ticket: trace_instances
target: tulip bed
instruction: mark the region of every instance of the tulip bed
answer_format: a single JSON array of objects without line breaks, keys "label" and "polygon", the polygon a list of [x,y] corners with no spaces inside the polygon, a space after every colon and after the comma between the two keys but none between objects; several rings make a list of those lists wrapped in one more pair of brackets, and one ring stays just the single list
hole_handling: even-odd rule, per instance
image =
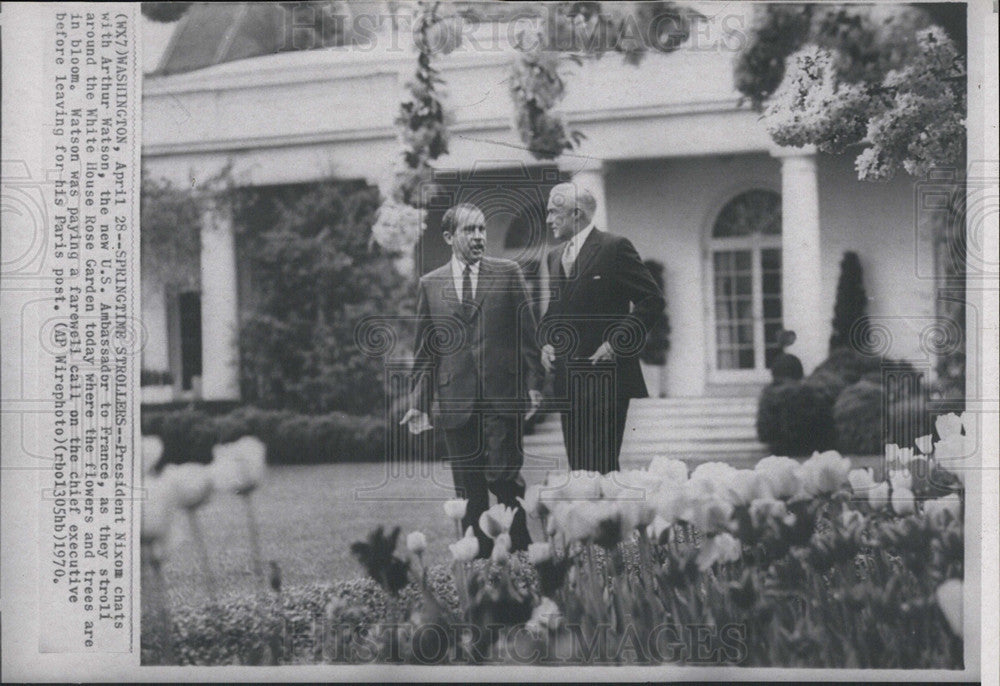
[{"label": "tulip bed", "polygon": [[[700,465],[690,473],[681,461],[657,458],[645,469],[601,475],[585,472],[555,473],[528,491],[522,506],[541,523],[547,537],[524,553],[509,553],[510,510],[497,505],[480,518],[480,527],[495,540],[491,560],[474,560],[479,547],[474,536],[457,530],[465,502],[448,501],[444,515],[457,523],[451,566],[424,565],[425,536],[412,531],[399,546],[400,531],[379,528],[350,548],[368,579],[237,599],[175,616],[156,642],[151,631],[144,653],[149,661],[163,661],[168,654],[181,663],[396,662],[425,664],[529,663],[534,664],[697,664],[782,667],[961,668],[964,488],[957,460],[971,453],[962,418],[952,415],[938,418],[938,440],[919,438],[916,449],[887,446],[882,470],[859,470],[836,452],[817,453],[803,462],[783,457],[764,458],[752,469],[739,470],[721,462]],[[213,646],[235,646],[217,654]]]}]

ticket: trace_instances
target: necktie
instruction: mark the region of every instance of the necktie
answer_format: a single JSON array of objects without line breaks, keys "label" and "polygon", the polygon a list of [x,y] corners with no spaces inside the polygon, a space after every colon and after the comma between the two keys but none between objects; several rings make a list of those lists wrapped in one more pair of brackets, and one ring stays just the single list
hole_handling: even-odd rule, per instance
[{"label": "necktie", "polygon": [[462,287],[462,300],[463,304],[470,304],[473,300],[473,294],[471,276],[471,265],[466,264],[463,274]]},{"label": "necktie", "polygon": [[575,254],[575,243],[571,240],[566,246],[563,253],[561,261],[564,275],[568,277],[571,275],[576,255]]}]

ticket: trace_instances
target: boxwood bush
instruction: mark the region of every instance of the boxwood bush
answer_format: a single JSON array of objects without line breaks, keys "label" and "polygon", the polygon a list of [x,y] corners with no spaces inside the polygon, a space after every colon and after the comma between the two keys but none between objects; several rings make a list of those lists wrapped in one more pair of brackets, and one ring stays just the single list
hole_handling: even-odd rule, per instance
[{"label": "boxwood bush", "polygon": [[768,445],[775,454],[794,456],[807,455],[814,451],[832,448],[836,439],[832,416],[832,404],[829,399],[829,392],[814,384],[801,381],[789,381],[767,386],[760,396],[756,428],[759,440]]},{"label": "boxwood bush", "polygon": [[866,379],[850,386],[838,398],[832,410],[837,434],[836,448],[844,454],[856,455],[879,454],[883,452],[886,437],[883,434],[883,409],[884,395],[881,385]]},{"label": "boxwood bush", "polygon": [[159,435],[165,445],[159,468],[164,464],[192,462],[207,463],[212,460],[212,446],[219,443],[230,442],[246,435],[256,436],[267,445],[268,462],[272,464],[293,464],[355,461],[375,461],[384,459],[384,421],[377,417],[349,415],[337,412],[319,415],[304,415],[289,411],[244,407],[224,415],[215,416],[193,409],[163,412],[142,412],[142,430],[145,435]]}]

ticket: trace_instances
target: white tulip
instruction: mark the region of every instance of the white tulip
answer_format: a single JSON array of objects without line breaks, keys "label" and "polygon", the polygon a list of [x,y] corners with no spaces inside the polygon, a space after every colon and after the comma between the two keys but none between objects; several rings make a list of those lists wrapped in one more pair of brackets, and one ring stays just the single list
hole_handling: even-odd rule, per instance
[{"label": "white tulip", "polygon": [[891,501],[892,508],[896,514],[903,516],[915,513],[915,501],[913,492],[906,488],[894,488],[892,492]]},{"label": "white tulip", "polygon": [[495,563],[501,563],[505,562],[509,559],[509,555],[512,542],[509,534],[505,532],[498,535],[494,540],[494,544],[491,556],[491,561]]},{"label": "white tulip", "polygon": [[889,503],[889,486],[888,482],[879,482],[869,489],[867,494],[869,504],[872,508],[877,510],[886,507]]},{"label": "white tulip", "polygon": [[647,468],[647,472],[661,477],[664,482],[681,484],[688,480],[688,469],[686,464],[682,461],[664,456],[656,456],[651,461]]},{"label": "white tulip", "polygon": [[851,468],[850,460],[841,456],[839,452],[831,450],[822,453],[816,452],[802,465],[802,478],[804,491],[810,495],[823,495],[837,492],[846,481]]},{"label": "white tulip", "polygon": [[936,418],[935,425],[938,434],[942,440],[961,435],[963,426],[962,418],[953,412],[948,414],[940,415]]},{"label": "white tulip", "polygon": [[794,459],[787,457],[772,456],[761,459],[753,469],[760,472],[768,482],[774,498],[786,499],[796,495],[800,491],[802,484],[801,477],[802,465]]},{"label": "white tulip", "polygon": [[188,510],[195,510],[207,502],[213,492],[213,484],[209,469],[206,465],[195,463],[187,463],[178,465],[169,465],[163,469],[163,478],[169,480],[176,496],[176,501],[179,506]]},{"label": "white tulip", "polygon": [[447,517],[454,520],[460,520],[465,516],[468,503],[468,499],[452,499],[444,502],[443,507]]},{"label": "white tulip", "polygon": [[699,567],[703,572],[716,563],[736,562],[741,558],[742,550],[740,542],[727,532],[710,537],[704,542],[699,550],[696,560]]},{"label": "white tulip", "polygon": [[553,557],[552,545],[548,542],[530,543],[527,550],[529,561],[533,564],[537,565],[548,561]]},{"label": "white tulip", "polygon": [[657,514],[647,528],[647,534],[650,539],[658,543],[663,533],[669,529],[672,523],[666,519]]},{"label": "white tulip", "polygon": [[915,445],[924,455],[928,455],[932,453],[933,449],[933,435],[925,435],[915,439]]},{"label": "white tulip", "polygon": [[516,513],[515,509],[506,506],[498,503],[482,513],[479,519],[479,527],[488,537],[495,539],[500,535],[509,531]]},{"label": "white tulip", "polygon": [[471,525],[467,529],[464,537],[458,541],[449,545],[449,548],[455,561],[462,562],[468,562],[473,560],[479,552],[479,543],[473,532]]},{"label": "white tulip", "polygon": [[561,614],[557,604],[548,597],[543,597],[539,605],[534,608],[531,617],[525,626],[529,631],[537,635],[543,634],[548,630],[554,630],[558,628],[560,618]]},{"label": "white tulip", "polygon": [[909,490],[912,489],[912,474],[907,470],[902,469],[890,471],[888,475],[889,481],[893,489]]},{"label": "white tulip", "polygon": [[212,478],[218,490],[229,491],[244,495],[253,491],[263,482],[266,470],[266,445],[254,436],[244,436],[234,442],[213,446]]},{"label": "white tulip", "polygon": [[548,514],[548,508],[545,504],[541,502],[541,493],[543,487],[539,484],[534,484],[528,487],[523,498],[517,496],[517,500],[528,516],[537,519]]},{"label": "white tulip", "polygon": [[724,484],[722,492],[727,500],[735,506],[747,505],[755,500],[773,497],[769,481],[762,473],[755,470],[734,470]]},{"label": "white tulip", "polygon": [[875,486],[872,470],[868,468],[852,469],[848,474],[848,480],[855,495],[860,495],[867,494],[869,490]]},{"label": "white tulip", "polygon": [[958,521],[961,514],[961,501],[959,495],[955,493],[936,499],[923,502],[924,513],[934,526],[940,528],[946,525],[949,520],[954,521]]},{"label": "white tulip", "polygon": [[406,545],[410,552],[419,556],[426,550],[427,544],[426,536],[421,532],[415,531],[407,534]]}]

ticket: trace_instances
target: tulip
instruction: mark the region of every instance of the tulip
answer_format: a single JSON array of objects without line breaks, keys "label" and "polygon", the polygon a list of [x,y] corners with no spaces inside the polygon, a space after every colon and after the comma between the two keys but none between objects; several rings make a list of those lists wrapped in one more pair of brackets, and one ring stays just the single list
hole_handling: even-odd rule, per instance
[{"label": "tulip", "polygon": [[647,472],[659,476],[664,482],[680,484],[688,480],[688,469],[686,464],[682,461],[664,456],[656,456],[651,461],[647,468]]},{"label": "tulip", "polygon": [[768,483],[774,497],[781,499],[790,498],[798,493],[801,488],[801,465],[795,460],[788,457],[771,456],[761,459],[753,470],[761,472]]},{"label": "tulip", "polygon": [[955,521],[959,520],[961,512],[961,501],[959,495],[954,493],[937,499],[926,501],[923,505],[925,514],[931,523],[938,528],[944,527],[949,520]]},{"label": "tulip", "polygon": [[538,484],[533,484],[526,489],[525,496],[516,498],[518,502],[525,511],[527,516],[538,519],[547,515],[549,511],[547,506],[541,502],[542,485]]},{"label": "tulip", "polygon": [[768,498],[761,498],[751,502],[749,508],[749,514],[751,522],[755,529],[761,529],[769,522],[773,520],[781,521],[790,526],[794,523],[794,519],[795,515],[788,512],[785,502],[780,500]]},{"label": "tulip", "polygon": [[913,492],[907,488],[894,488],[892,492],[891,503],[893,510],[898,514],[902,516],[913,514],[915,511],[915,504]]},{"label": "tulip", "polygon": [[879,482],[867,492],[869,505],[876,510],[886,507],[889,502],[889,486],[888,482]]},{"label": "tulip", "polygon": [[409,551],[417,556],[421,556],[426,549],[427,545],[427,541],[426,536],[421,532],[415,531],[408,534],[406,540],[406,545]]},{"label": "tulip", "polygon": [[735,470],[730,476],[723,489],[724,497],[735,506],[746,505],[757,499],[771,498],[773,494],[768,480],[761,473],[754,470]]},{"label": "tulip", "polygon": [[558,628],[560,618],[561,614],[557,604],[551,599],[547,597],[543,597],[539,605],[534,608],[531,617],[525,626],[528,630],[537,635],[549,630],[554,630]]},{"label": "tulip", "polygon": [[907,470],[902,469],[889,472],[888,476],[890,484],[894,490],[908,490],[912,489],[912,474]]},{"label": "tulip", "polygon": [[865,520],[863,515],[858,511],[850,509],[845,506],[845,507],[840,516],[841,523],[844,528],[849,530],[853,530],[864,526]]},{"label": "tulip", "polygon": [[468,503],[468,499],[456,499],[452,500],[444,501],[444,510],[447,517],[453,520],[459,521],[465,516]]},{"label": "tulip", "polygon": [[871,488],[875,486],[874,478],[871,469],[865,468],[861,469],[853,469],[848,474],[848,480],[855,495],[867,494]]},{"label": "tulip", "polygon": [[742,548],[739,540],[727,533],[722,533],[708,538],[699,550],[696,560],[700,570],[705,571],[716,563],[736,562],[741,558]]},{"label": "tulip", "polygon": [[206,466],[198,463],[186,463],[179,465],[168,465],[163,472],[163,478],[169,480],[175,492],[178,505],[187,510],[195,510],[207,502],[212,493],[213,485],[210,473]]},{"label": "tulip", "polygon": [[915,439],[915,445],[923,454],[928,455],[932,453],[933,449],[933,435],[925,435]]},{"label": "tulip", "polygon": [[688,521],[703,533],[708,534],[725,530],[729,527],[733,507],[731,503],[718,497],[709,497],[696,499],[690,502],[683,518]]},{"label": "tulip", "polygon": [[963,582],[959,579],[949,579],[940,585],[934,595],[950,629],[960,639],[963,635]]},{"label": "tulip", "polygon": [[509,533],[504,532],[498,535],[494,540],[494,545],[491,556],[491,562],[496,563],[505,563],[509,558],[509,554],[512,542]]},{"label": "tulip", "polygon": [[479,527],[489,538],[496,539],[500,534],[509,532],[516,512],[514,509],[498,503],[482,513],[479,519]]},{"label": "tulip", "polygon": [[212,478],[218,490],[235,492],[240,495],[245,495],[255,490],[263,481],[266,470],[266,445],[254,436],[244,436],[234,442],[213,446]]},{"label": "tulip", "polygon": [[962,435],[963,423],[962,418],[954,413],[948,413],[950,414],[940,415],[936,418],[935,425],[938,434],[942,440]]},{"label": "tulip", "polygon": [[657,514],[647,528],[647,535],[653,542],[662,543],[661,537],[669,530],[672,524],[667,520]]},{"label": "tulip", "polygon": [[697,466],[691,474],[690,481],[695,482],[700,482],[704,490],[710,492],[719,492],[729,480],[736,469],[727,463],[715,461],[703,463]]},{"label": "tulip", "polygon": [[839,452],[831,450],[822,453],[816,452],[802,465],[803,488],[808,495],[826,495],[837,491],[846,482],[850,468],[850,460],[841,456]]},{"label": "tulip", "polygon": [[453,559],[458,562],[470,562],[475,558],[479,551],[479,543],[473,532],[471,525],[466,531],[465,536],[458,541],[449,545],[449,550],[451,551]]},{"label": "tulip", "polygon": [[151,474],[153,470],[160,460],[164,448],[163,443],[160,437],[155,435],[143,435],[141,441],[142,461],[144,474]]},{"label": "tulip", "polygon": [[553,555],[552,545],[548,542],[530,543],[527,550],[528,557],[531,564],[536,565],[546,562],[552,559]]}]

